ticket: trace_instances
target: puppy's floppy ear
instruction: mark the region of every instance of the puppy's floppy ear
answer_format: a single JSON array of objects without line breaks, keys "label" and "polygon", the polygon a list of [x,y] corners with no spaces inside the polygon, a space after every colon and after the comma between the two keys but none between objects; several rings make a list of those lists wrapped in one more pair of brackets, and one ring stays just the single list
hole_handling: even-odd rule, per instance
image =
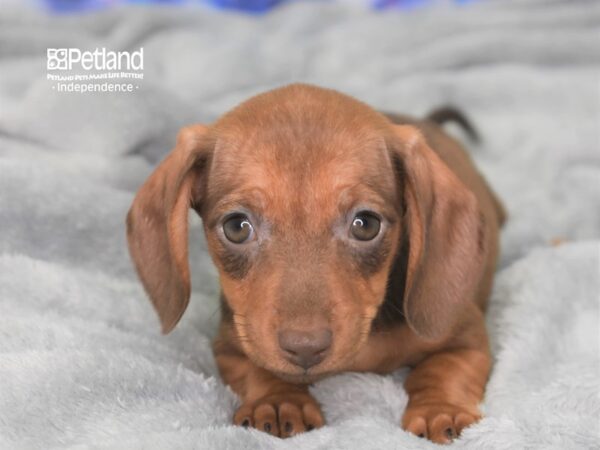
[{"label": "puppy's floppy ear", "polygon": [[165,158],[140,188],[129,211],[127,218],[127,236],[129,250],[139,276],[160,318],[163,333],[168,333],[173,329],[183,314],[189,302],[190,290],[190,279],[188,257],[188,211],[192,204],[202,200],[202,177],[207,165],[207,159],[210,152],[206,137],[206,127],[199,125],[194,125],[184,128],[179,132],[175,149]]},{"label": "puppy's floppy ear", "polygon": [[465,306],[474,300],[483,268],[485,251],[483,235],[484,231],[483,217],[480,213],[476,197],[458,178],[430,147],[417,128],[406,125],[394,125],[394,160],[399,166],[401,189],[405,210],[404,224],[408,241],[409,250],[404,298],[404,312],[409,326],[421,337],[434,340],[446,336],[457,323]]}]

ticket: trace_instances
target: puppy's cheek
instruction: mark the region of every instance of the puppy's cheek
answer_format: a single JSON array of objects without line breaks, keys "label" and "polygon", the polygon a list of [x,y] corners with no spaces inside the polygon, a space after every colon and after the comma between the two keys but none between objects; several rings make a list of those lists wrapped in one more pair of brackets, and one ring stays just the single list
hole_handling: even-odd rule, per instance
[{"label": "puppy's cheek", "polygon": [[358,276],[347,277],[343,280],[337,279],[333,283],[339,293],[332,303],[334,310],[332,327],[334,331],[335,341],[330,363],[341,367],[351,364],[356,355],[369,339],[372,323],[378,312],[379,308],[385,297],[387,278],[385,265],[379,272],[367,278]]},{"label": "puppy's cheek", "polygon": [[281,370],[285,363],[280,350],[278,342],[277,331],[279,328],[277,321],[277,317],[274,312],[275,308],[268,303],[270,303],[267,299],[267,305],[258,309],[254,320],[257,322],[257,340],[255,343],[255,349],[257,353],[257,357],[261,358],[265,366],[277,370]]},{"label": "puppy's cheek", "polygon": [[244,350],[249,358],[259,365],[266,368],[277,369],[273,365],[284,364],[278,347],[277,330],[279,329],[275,291],[275,283],[272,276],[273,271],[260,269],[260,273],[253,268],[246,278],[242,280],[235,279],[226,274],[221,274],[221,285],[224,292],[232,292],[235,297],[231,302],[245,324],[245,330],[247,334],[247,339],[243,346]]},{"label": "puppy's cheek", "polygon": [[332,315],[331,326],[334,338],[332,347],[329,356],[324,360],[323,368],[327,370],[341,370],[352,361],[357,351],[357,347],[363,344],[367,337],[369,328],[363,325],[364,317],[363,299],[356,295],[357,292],[354,285],[347,285],[346,289],[342,289],[341,295],[337,295],[332,301]]}]

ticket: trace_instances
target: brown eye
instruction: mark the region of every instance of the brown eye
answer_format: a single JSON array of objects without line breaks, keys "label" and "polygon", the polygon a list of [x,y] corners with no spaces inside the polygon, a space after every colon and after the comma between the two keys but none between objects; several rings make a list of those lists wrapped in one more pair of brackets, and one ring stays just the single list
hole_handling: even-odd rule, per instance
[{"label": "brown eye", "polygon": [[361,212],[354,217],[350,228],[351,235],[356,239],[362,241],[368,241],[374,239],[379,234],[381,223],[379,219],[371,213],[365,212]]},{"label": "brown eye", "polygon": [[227,219],[223,224],[223,231],[226,238],[231,242],[237,244],[243,243],[251,237],[253,232],[253,228],[247,216],[240,214],[235,214]]}]

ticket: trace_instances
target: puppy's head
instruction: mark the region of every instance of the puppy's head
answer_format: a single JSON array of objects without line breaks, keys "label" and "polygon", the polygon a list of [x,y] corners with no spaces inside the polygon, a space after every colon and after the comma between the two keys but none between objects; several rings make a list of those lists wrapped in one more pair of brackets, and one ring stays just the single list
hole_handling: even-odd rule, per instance
[{"label": "puppy's head", "polygon": [[366,105],[336,92],[302,85],[294,85],[253,97],[209,127],[193,126],[181,131],[177,146],[140,189],[128,216],[128,242],[137,270],[167,332],[174,327],[186,308],[191,287],[187,256],[187,212],[191,206],[201,215],[211,255],[219,271],[223,295],[232,315],[232,327],[246,354],[257,364],[284,377],[302,379],[344,369],[367,339],[375,316],[385,297],[392,266],[401,248],[409,252],[404,297],[398,299],[409,325],[424,338],[436,338],[448,332],[474,289],[482,255],[479,218],[475,198],[428,147],[416,128],[394,125]]}]

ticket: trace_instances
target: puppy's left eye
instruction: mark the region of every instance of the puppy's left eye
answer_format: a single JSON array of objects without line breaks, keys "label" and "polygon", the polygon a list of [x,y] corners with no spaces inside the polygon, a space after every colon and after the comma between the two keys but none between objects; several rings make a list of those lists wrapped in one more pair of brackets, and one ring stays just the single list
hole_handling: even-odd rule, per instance
[{"label": "puppy's left eye", "polygon": [[226,238],[231,242],[237,244],[243,243],[249,240],[253,233],[253,228],[248,216],[241,214],[235,214],[223,222],[223,232]]},{"label": "puppy's left eye", "polygon": [[353,218],[350,230],[351,235],[356,239],[362,241],[368,241],[374,239],[379,233],[381,226],[380,220],[374,215],[368,212],[360,212]]}]

